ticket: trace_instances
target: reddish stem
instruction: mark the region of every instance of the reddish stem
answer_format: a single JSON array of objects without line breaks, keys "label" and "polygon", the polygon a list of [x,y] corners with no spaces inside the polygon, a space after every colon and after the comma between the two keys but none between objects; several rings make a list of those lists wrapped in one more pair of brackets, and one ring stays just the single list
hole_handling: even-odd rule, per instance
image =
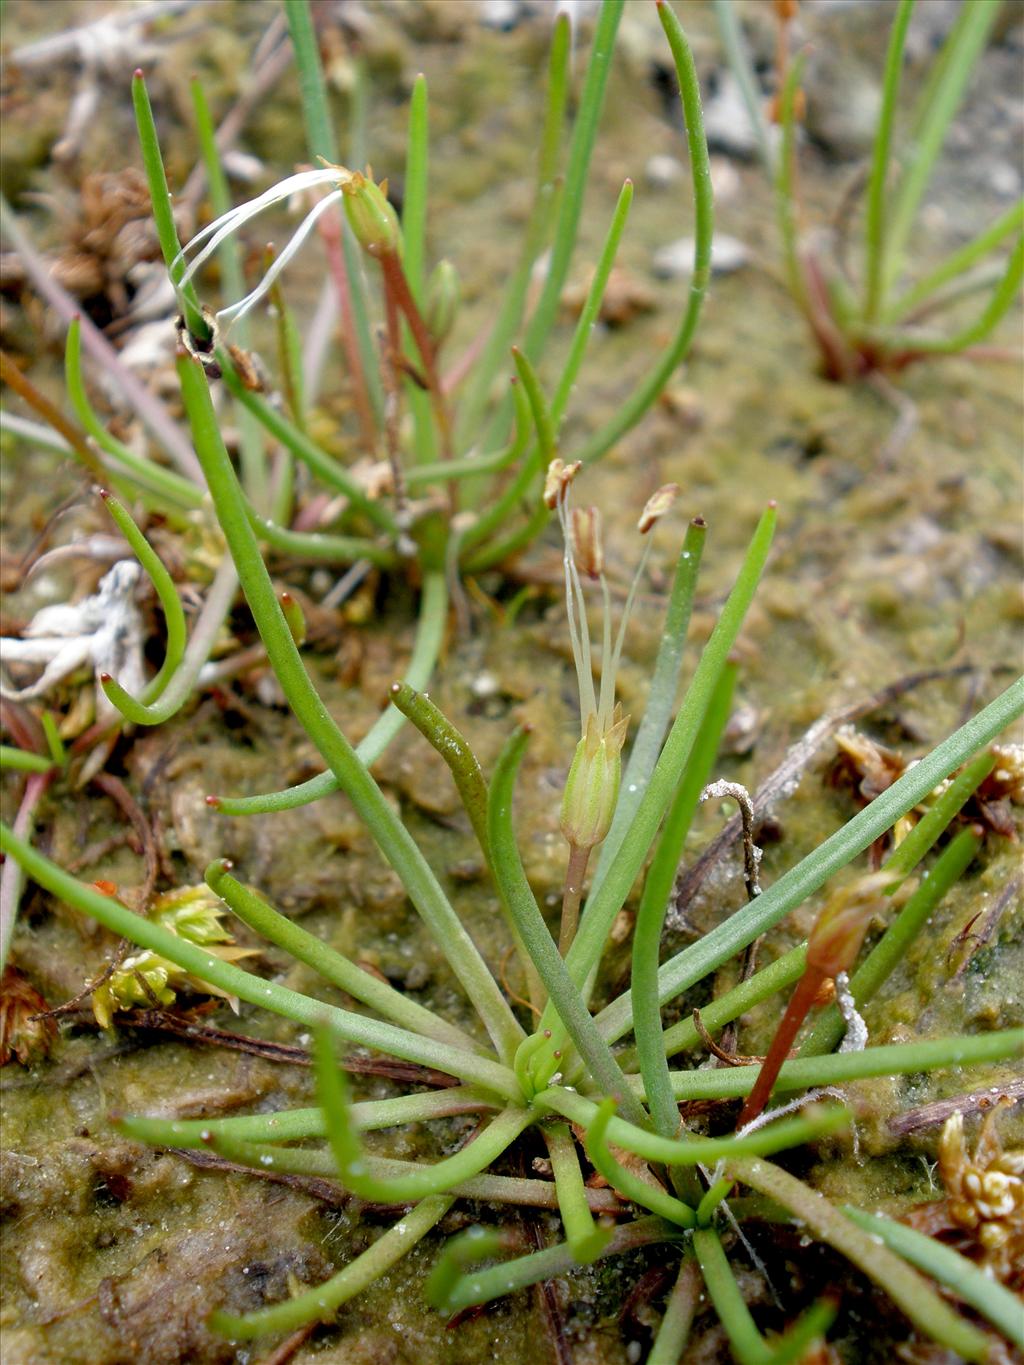
[{"label": "reddish stem", "polygon": [[384,433],[387,455],[391,467],[396,518],[400,527],[406,526],[407,492],[401,460],[399,424],[399,407],[401,391],[398,368],[401,344],[401,331],[398,307],[393,292],[385,287],[386,336],[384,341],[383,376],[385,393],[384,414]]},{"label": "reddish stem", "polygon": [[847,382],[858,367],[840,330],[833,320],[826,285],[816,258],[810,251],[802,255],[800,264],[807,292],[807,319],[824,358],[827,376],[831,379],[841,382]]},{"label": "reddish stem", "polygon": [[[0,971],[6,962],[13,934],[24,878],[21,868],[13,857],[7,857],[0,871]],[[13,831],[19,838],[30,840],[34,814],[39,803],[56,774],[57,770],[53,769],[44,773],[30,773],[27,778],[21,802],[13,824]]]},{"label": "reddish stem", "polygon": [[432,338],[413,296],[398,254],[392,251],[378,254],[387,292],[405,317],[423,365],[439,430],[443,459],[453,458],[451,422],[436,362],[436,349]]},{"label": "reddish stem", "polygon": [[22,372],[6,352],[0,352],[0,379],[12,389],[68,443],[93,477],[103,482],[109,481],[106,470],[81,429],[67,418]]},{"label": "reddish stem", "polygon": [[0,699],[0,724],[9,731],[17,746],[25,750],[45,755],[47,751],[45,735],[41,725],[33,713],[26,705],[5,699]]},{"label": "reddish stem", "polygon": [[763,1062],[753,1088],[746,1100],[737,1121],[737,1130],[741,1129],[760,1115],[770,1097],[782,1065],[787,1058],[794,1040],[827,976],[823,971],[809,965],[797,985]]},{"label": "reddish stem", "polygon": [[452,365],[442,380],[442,390],[447,395],[452,393],[465,379],[482,354],[493,329],[493,324],[488,324],[480,330],[464,351]]},{"label": "reddish stem", "polygon": [[334,214],[326,214],[317,221],[327,255],[329,269],[338,295],[342,322],[342,340],[351,377],[353,398],[365,448],[372,454],[376,445],[376,432],[374,418],[355,330],[350,287],[341,245],[341,226]]}]

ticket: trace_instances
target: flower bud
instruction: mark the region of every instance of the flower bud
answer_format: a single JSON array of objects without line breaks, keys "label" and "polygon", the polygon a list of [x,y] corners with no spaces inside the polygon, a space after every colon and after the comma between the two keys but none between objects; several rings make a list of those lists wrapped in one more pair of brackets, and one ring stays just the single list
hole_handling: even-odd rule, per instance
[{"label": "flower bud", "polygon": [[617,706],[612,726],[607,731],[600,731],[595,714],[588,717],[585,734],[577,746],[564,789],[560,817],[560,828],[569,845],[576,848],[591,848],[604,840],[610,827],[618,797],[621,769],[621,752],[629,722]]},{"label": "flower bud", "polygon": [[129,1010],[135,1007],[169,1006],[175,1002],[175,988],[183,983],[187,974],[175,965],[151,950],[144,950],[128,957],[92,991],[92,1005],[94,1016],[99,1026],[104,1029],[110,1029],[115,1011]]},{"label": "flower bud", "polygon": [[895,874],[883,870],[863,876],[833,893],[820,913],[809,935],[806,964],[833,978],[840,972],[849,970],[858,954],[871,919],[887,903],[886,888],[893,885]]},{"label": "flower bud", "polygon": [[424,313],[428,329],[435,343],[439,344],[450,334],[456,318],[460,301],[460,285],[457,271],[450,261],[443,259],[436,266],[427,283]]},{"label": "flower bud", "polygon": [[378,256],[397,253],[401,245],[401,232],[396,212],[386,197],[387,182],[383,181],[379,186],[361,173],[355,172],[341,184],[345,212],[350,227],[362,247],[371,255]]}]

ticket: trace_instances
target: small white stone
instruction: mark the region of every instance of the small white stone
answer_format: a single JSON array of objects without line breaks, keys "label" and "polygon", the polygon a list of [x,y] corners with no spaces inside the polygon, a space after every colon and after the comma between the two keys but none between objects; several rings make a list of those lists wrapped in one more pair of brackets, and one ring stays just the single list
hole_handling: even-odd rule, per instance
[{"label": "small white stone", "polygon": [[480,0],[479,7],[480,23],[487,27],[503,31],[513,30],[519,22],[521,7],[519,0]]},{"label": "small white stone", "polygon": [[1013,199],[1020,193],[1021,185],[1021,175],[1018,169],[1012,164],[1008,162],[997,162],[992,167],[989,174],[990,186],[997,195],[1009,199]]},{"label": "small white stone", "polygon": [[257,156],[234,149],[228,149],[222,156],[223,166],[228,175],[234,179],[246,183],[252,183],[259,179],[265,172],[264,164]]},{"label": "small white stone", "polygon": [[492,697],[498,693],[500,689],[499,681],[494,674],[484,671],[477,675],[470,684],[470,690],[477,699],[486,699]]},{"label": "small white stone", "polygon": [[712,156],[709,160],[709,171],[716,205],[720,205],[733,201],[739,197],[742,186],[740,174],[733,162],[725,156]]},{"label": "small white stone", "polygon": [[655,189],[666,189],[678,182],[682,179],[685,169],[682,163],[675,157],[664,154],[654,154],[648,160],[645,167],[645,177],[648,184]]},{"label": "small white stone", "polygon": [[[652,264],[653,273],[660,279],[683,278],[692,274],[694,251],[694,238],[685,236],[655,251]],[[737,238],[719,232],[713,239],[711,259],[712,273],[719,275],[730,274],[742,268],[749,262],[750,254],[746,245]]]}]

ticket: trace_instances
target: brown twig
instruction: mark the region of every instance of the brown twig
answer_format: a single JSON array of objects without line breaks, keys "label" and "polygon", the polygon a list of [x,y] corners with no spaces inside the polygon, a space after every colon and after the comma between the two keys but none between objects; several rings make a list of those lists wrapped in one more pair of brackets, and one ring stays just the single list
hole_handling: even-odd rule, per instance
[{"label": "brown twig", "polygon": [[754,811],[750,796],[745,787],[739,783],[721,780],[707,785],[700,794],[700,801],[729,798],[738,804],[741,821],[744,857],[744,874],[748,900],[752,900],[761,894],[758,871],[762,852],[754,841]]},{"label": "brown twig", "polygon": [[[573,1365],[573,1356],[566,1333],[564,1315],[552,1280],[542,1280],[535,1286],[535,1297],[551,1343],[555,1365]],[[537,1214],[531,1210],[519,1208],[518,1218],[524,1238],[535,1252],[545,1250],[546,1242]],[[521,1148],[517,1153],[519,1168],[518,1174],[523,1176]]]},{"label": "brown twig", "polygon": [[[0,961],[6,962],[13,934],[24,881],[24,875],[20,865],[13,857],[7,857],[0,868]],[[29,839],[37,806],[45,794],[57,771],[52,769],[44,773],[33,772],[28,774],[18,810],[13,825],[13,833],[23,839]]]},{"label": "brown twig", "polygon": [[[389,296],[386,301],[387,334],[380,339],[381,359],[381,374],[384,391],[384,435],[386,455],[390,467],[396,522],[402,533],[402,542],[408,542],[407,532],[410,523],[407,488],[401,458],[400,425],[401,386],[398,374],[397,362],[400,344],[400,328],[397,307]],[[400,552],[408,554],[413,552],[415,546],[400,543]]]},{"label": "brown twig", "polygon": [[167,1149],[170,1153],[187,1161],[196,1167],[255,1176],[296,1189],[321,1202],[336,1208],[343,1208],[351,1202],[352,1196],[338,1184],[316,1177],[277,1172],[260,1167],[252,1167],[232,1161],[204,1149],[182,1149],[173,1147]]},{"label": "brown twig", "polygon": [[[755,939],[744,949],[740,964],[739,984],[746,982],[752,977],[756,969],[758,953],[765,935],[762,935]],[[721,1049],[731,1058],[737,1055],[735,1050],[738,1026],[738,1021],[732,1020],[725,1025],[721,1034]]]},{"label": "brown twig", "polygon": [[516,944],[511,944],[503,954],[499,966],[499,975],[502,986],[510,1001],[532,1011],[537,1018],[541,1015],[542,1009],[514,991],[508,979],[507,970],[510,957],[516,952]]},{"label": "brown twig", "polygon": [[38,1018],[57,1018],[72,1013],[90,996],[107,982],[121,966],[127,957],[132,947],[128,940],[121,939],[113,956],[99,976],[87,982],[80,991],[68,1000],[50,1010],[41,1013]]},{"label": "brown twig", "polygon": [[990,1087],[964,1095],[923,1105],[890,1118],[887,1125],[891,1133],[897,1136],[904,1136],[922,1129],[937,1127],[959,1110],[966,1116],[987,1112],[1003,1095],[1015,1104],[1024,1101],[1024,1078],[1019,1078],[1000,1086]]},{"label": "brown twig", "polygon": [[57,281],[15,217],[0,204],[0,219],[36,292],[53,309],[66,325],[79,317],[83,348],[119,389],[126,405],[133,409],[171,458],[180,473],[201,487],[205,486],[201,468],[190,443],[165,406],[127,366],[105,336],[87,316],[82,315],[78,304]]},{"label": "brown twig", "polygon": [[970,935],[975,945],[972,952],[966,954],[953,973],[953,981],[958,980],[966,971],[976,953],[987,943],[1007,908],[1017,900],[1024,884],[1024,874],[1017,873],[1005,886],[1003,890],[983,913],[970,922],[972,926],[978,918],[981,921],[977,931]]},{"label": "brown twig", "polygon": [[[305,1066],[311,1065],[310,1053],[306,1048],[245,1035],[201,1023],[193,1016],[161,1010],[134,1010],[118,1016],[119,1025],[173,1034],[190,1041],[239,1051],[281,1063]],[[344,1069],[351,1074],[383,1076],[401,1082],[437,1088],[446,1088],[457,1083],[455,1078],[445,1073],[387,1057],[365,1057],[350,1054],[343,1061]]]},{"label": "brown twig", "polygon": [[65,870],[73,874],[79,873],[82,869],[92,866],[106,858],[110,853],[126,845],[132,845],[136,852],[140,851],[130,832],[122,828],[108,836],[92,843],[85,847],[80,855],[64,864]]},{"label": "brown twig", "polygon": [[745,1055],[727,1051],[716,1044],[703,1023],[699,1009],[694,1008],[692,1015],[693,1022],[697,1032],[708,1051],[727,1066],[739,1066],[761,1064],[765,1059],[761,1056]]},{"label": "brown twig", "polygon": [[92,783],[113,800],[130,822],[139,840],[145,863],[145,878],[139,894],[140,904],[143,912],[147,906],[155,886],[159,868],[156,845],[150,825],[137,803],[119,778],[106,772],[99,772],[92,779]]},{"label": "brown twig", "polygon": [[0,698],[0,726],[10,734],[18,747],[27,751],[42,754],[46,754],[46,740],[41,724],[28,706],[5,698]]},{"label": "brown twig", "polygon": [[272,1350],[270,1354],[260,1360],[257,1365],[286,1365],[309,1338],[319,1325],[315,1320],[299,1328]]},{"label": "brown twig", "polygon": [[6,352],[0,350],[0,380],[12,389],[67,442],[93,479],[103,484],[110,483],[110,477],[99,457],[90,445],[82,429],[65,416],[24,374]]},{"label": "brown twig", "polygon": [[[438,428],[442,458],[453,459],[452,424],[447,402],[437,367],[436,348],[426,324],[416,304],[399,257],[395,251],[380,253],[377,258],[381,267],[387,297],[392,298],[406,320],[423,365]],[[453,486],[449,491],[454,501],[456,491]]]}]

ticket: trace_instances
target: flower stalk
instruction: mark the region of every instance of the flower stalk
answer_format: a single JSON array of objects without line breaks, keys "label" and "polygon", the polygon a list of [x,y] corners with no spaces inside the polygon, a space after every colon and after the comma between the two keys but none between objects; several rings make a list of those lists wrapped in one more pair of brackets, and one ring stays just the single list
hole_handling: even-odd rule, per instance
[{"label": "flower stalk", "polygon": [[[650,550],[649,532],[674,503],[679,487],[673,483],[658,489],[644,507],[636,529],[645,537],[643,551],[632,581],[613,642],[611,595],[604,567],[604,549],[598,508],[569,509],[570,487],[581,466],[579,462],[567,465],[557,456],[548,464],[543,501],[558,514],[564,542],[563,561],[568,624],[579,689],[582,733],[567,776],[560,812],[560,828],[569,848],[558,949],[566,957],[575,937],[590,851],[604,840],[612,826],[621,780],[621,753],[630,722],[615,701],[616,680],[629,619]],[[600,586],[603,614],[600,688],[594,688],[591,643],[581,573]]]}]

